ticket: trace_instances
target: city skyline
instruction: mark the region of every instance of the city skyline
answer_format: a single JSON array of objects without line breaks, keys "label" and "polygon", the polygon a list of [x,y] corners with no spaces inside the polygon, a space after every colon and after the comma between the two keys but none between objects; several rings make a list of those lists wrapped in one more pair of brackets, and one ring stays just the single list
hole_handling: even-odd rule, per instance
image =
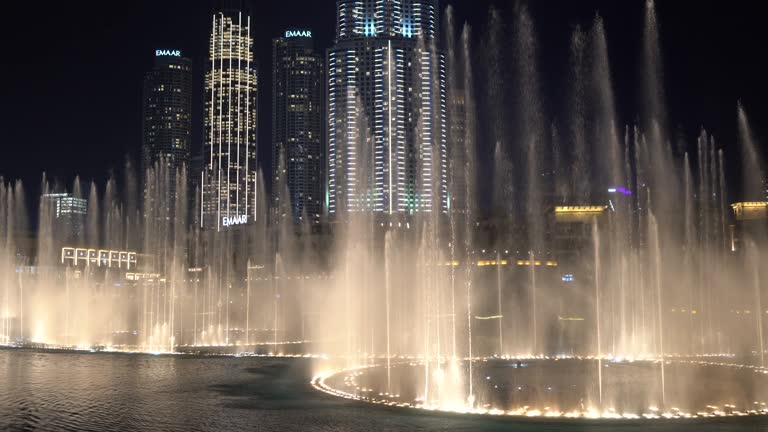
[{"label": "city skyline", "polygon": [[[6,178],[24,179],[28,191],[39,190],[39,172],[46,171],[50,177],[69,185],[75,175],[102,183],[112,171],[119,179],[127,157],[136,170],[140,164],[140,99],[127,95],[135,92],[157,49],[178,47],[193,60],[194,83],[200,83],[204,72],[204,59],[213,1],[187,7],[183,14],[177,14],[179,4],[172,1],[159,5],[139,3],[127,11],[113,30],[105,29],[104,41],[94,41],[95,46],[101,43],[110,49],[61,49],[57,43],[42,56],[32,58],[20,51],[16,57],[27,63],[44,63],[74,55],[89,62],[117,62],[123,50],[134,57],[119,73],[97,78],[115,94],[101,101],[103,92],[84,88],[74,106],[59,116],[51,118],[55,137],[47,131],[22,135],[23,127],[33,121],[22,109],[9,112],[7,117],[12,119],[9,139],[30,143],[13,151],[0,165],[0,170]],[[744,70],[723,65],[744,63],[755,51],[757,28],[744,8],[727,9],[723,14],[713,14],[712,6],[704,5],[693,10],[663,3],[659,6],[662,46],[667,62],[666,86],[674,127],[691,148],[698,128],[704,126],[718,138],[718,145],[725,148],[728,165],[733,167],[739,156],[734,145],[736,123],[731,107],[740,99],[756,120],[765,116],[759,102],[768,92],[759,68]],[[621,53],[635,47],[642,22],[633,18],[625,28],[616,27],[617,17],[638,15],[642,2],[621,8],[604,1],[589,1],[578,7],[551,0],[531,5],[533,15],[541,15],[554,5],[561,13],[555,18],[537,19],[537,31],[542,37],[542,66],[546,87],[552,81],[553,72],[550,45],[562,45],[570,26],[586,26],[594,9],[606,18],[607,30],[615,41],[610,47],[616,63],[616,76],[629,75],[620,72],[637,68],[633,56]],[[311,28],[321,50],[330,47],[333,34],[333,7],[297,1],[267,6],[259,16],[278,17],[256,27],[261,34],[255,37],[257,63],[262,71],[260,105],[268,108],[271,95],[269,55],[273,38],[279,36],[286,27]],[[193,97],[193,123],[192,144],[193,156],[202,150],[203,92],[194,92]],[[458,23],[466,19],[478,30],[487,25],[487,12],[483,6],[473,9],[447,0],[455,7]],[[126,37],[131,32],[109,33],[125,27],[138,19],[148,22],[150,31],[157,36],[134,41]],[[270,113],[262,108],[260,115],[259,142],[267,143],[271,136]],[[731,61],[709,66],[699,45],[710,46]],[[52,143],[71,138],[75,133],[85,138],[76,141],[80,152],[68,152]],[[638,112],[632,103],[623,102],[617,108],[624,122],[631,122]],[[258,163],[269,171],[272,166],[271,147],[260,145]],[[675,37],[684,31],[675,24],[684,13],[693,18],[685,31],[698,36],[694,38]],[[633,96],[632,83],[616,80],[616,94]],[[24,106],[31,103],[13,88],[9,97],[13,105]],[[93,10],[84,15],[74,8],[58,11],[77,20],[100,12]],[[11,62],[5,72],[12,81],[21,72],[21,63]],[[107,101],[118,116],[92,111]],[[46,84],[51,94],[67,95],[71,90]],[[762,144],[765,133],[761,122],[756,122],[755,135]],[[50,154],[52,159],[25,157],[34,149],[37,153]],[[548,109],[556,117],[561,108],[559,103],[550,103]],[[704,30],[722,27],[716,39]],[[512,7],[488,0],[505,12]],[[50,107],[59,106],[68,97],[62,95]],[[80,119],[90,116],[100,121],[83,123]],[[51,165],[52,160],[66,161],[63,165]],[[88,127],[93,129],[91,134],[78,133]],[[94,52],[111,53],[105,56],[94,56]],[[80,34],[74,31],[70,38],[80,38]],[[483,140],[481,148],[492,146]],[[307,13],[292,14],[296,9]],[[58,28],[51,24],[50,32]],[[31,87],[32,94],[40,90]]]},{"label": "city skyline", "polygon": [[176,0],[117,2],[86,0],[72,4],[53,3],[32,11],[16,2],[8,7],[9,50],[2,58],[4,143],[0,164],[0,373],[8,390],[0,394],[0,430],[210,431],[250,430],[490,430],[523,428],[688,431],[756,429],[768,425],[768,65],[763,62],[764,16],[754,2],[692,4],[673,0]]}]

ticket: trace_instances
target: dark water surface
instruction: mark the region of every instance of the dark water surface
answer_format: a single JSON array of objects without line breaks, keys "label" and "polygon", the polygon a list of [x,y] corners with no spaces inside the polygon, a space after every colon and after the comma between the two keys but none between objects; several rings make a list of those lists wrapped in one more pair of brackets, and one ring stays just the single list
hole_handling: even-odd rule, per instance
[{"label": "dark water surface", "polygon": [[768,419],[744,419],[740,422],[714,421],[703,423],[651,423],[627,425],[601,423],[568,425],[445,415],[377,407],[334,398],[317,392],[308,384],[311,377],[311,361],[302,359],[214,358],[112,354],[45,353],[23,350],[0,350],[0,431],[373,431],[601,431],[635,431],[639,432],[674,431],[768,431]]}]

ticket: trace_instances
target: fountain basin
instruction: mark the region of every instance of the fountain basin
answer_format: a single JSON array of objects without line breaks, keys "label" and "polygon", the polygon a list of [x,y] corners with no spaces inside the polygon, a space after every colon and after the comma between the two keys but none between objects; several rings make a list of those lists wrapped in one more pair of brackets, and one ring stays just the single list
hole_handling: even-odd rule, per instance
[{"label": "fountain basin", "polygon": [[386,363],[318,375],[313,381],[313,387],[339,397],[387,406],[438,412],[526,419],[543,419],[569,422],[608,420],[625,422],[662,421],[704,421],[715,419],[761,416],[768,414],[768,370],[751,365],[726,363],[729,359],[677,359],[664,361],[664,378],[662,382],[661,360],[634,361],[584,358],[551,358],[517,359],[488,358],[472,360],[472,396],[468,393],[469,362],[465,360],[443,363],[416,361],[392,363],[388,370]]}]

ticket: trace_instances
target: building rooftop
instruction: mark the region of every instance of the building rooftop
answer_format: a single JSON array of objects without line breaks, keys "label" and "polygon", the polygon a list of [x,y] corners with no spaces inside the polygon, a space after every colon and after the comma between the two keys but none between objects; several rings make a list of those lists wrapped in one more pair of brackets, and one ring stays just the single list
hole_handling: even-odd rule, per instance
[{"label": "building rooftop", "polygon": [[749,220],[753,220],[768,219],[768,202],[738,202],[731,205],[736,219],[740,221]]}]

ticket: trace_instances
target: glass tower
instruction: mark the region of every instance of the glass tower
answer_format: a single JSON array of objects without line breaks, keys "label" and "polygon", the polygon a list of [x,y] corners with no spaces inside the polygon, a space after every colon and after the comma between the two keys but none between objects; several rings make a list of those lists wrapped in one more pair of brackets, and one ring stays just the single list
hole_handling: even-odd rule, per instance
[{"label": "glass tower", "polygon": [[191,61],[183,56],[180,50],[157,49],[155,53],[153,69],[145,75],[143,94],[143,133],[141,181],[145,199],[145,214],[162,215],[163,218],[173,218],[177,197],[176,179],[186,173],[190,155],[191,119],[191,90],[192,74]]},{"label": "glass tower", "polygon": [[[325,93],[323,55],[315,49],[310,30],[289,30],[281,37],[273,40],[273,79],[272,112],[273,185],[272,189],[273,215],[278,220],[287,215],[285,209],[290,208],[294,222],[299,223],[305,217],[312,223],[318,223],[323,210],[323,187],[324,181],[323,154],[325,110],[324,97]],[[281,203],[281,198],[290,202]]]},{"label": "glass tower", "polygon": [[336,41],[327,54],[328,70],[328,212],[331,217],[345,215],[351,212],[371,212],[384,215],[402,215],[436,210],[446,212],[448,208],[445,56],[436,46],[439,39],[439,0],[337,0]]},{"label": "glass tower", "polygon": [[201,227],[220,230],[234,221],[238,224],[247,223],[254,219],[257,170],[257,75],[253,51],[252,22],[243,1],[219,1],[213,17],[209,48],[209,58],[205,82],[205,131],[203,155],[201,214]]}]

